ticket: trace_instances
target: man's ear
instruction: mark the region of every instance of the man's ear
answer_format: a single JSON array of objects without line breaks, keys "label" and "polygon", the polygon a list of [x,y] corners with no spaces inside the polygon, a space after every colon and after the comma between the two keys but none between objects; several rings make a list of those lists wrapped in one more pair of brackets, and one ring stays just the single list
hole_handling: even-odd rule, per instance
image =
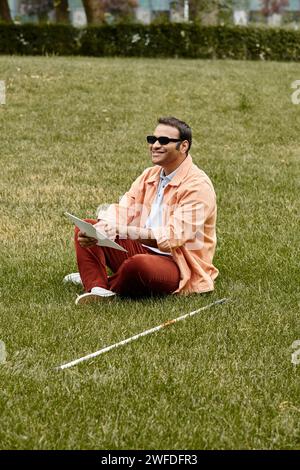
[{"label": "man's ear", "polygon": [[178,151],[181,145],[183,147],[181,148],[185,151],[182,153],[186,153],[184,154],[188,153],[189,142],[186,140],[182,141],[184,142],[180,142],[178,143],[176,148],[177,148]]}]

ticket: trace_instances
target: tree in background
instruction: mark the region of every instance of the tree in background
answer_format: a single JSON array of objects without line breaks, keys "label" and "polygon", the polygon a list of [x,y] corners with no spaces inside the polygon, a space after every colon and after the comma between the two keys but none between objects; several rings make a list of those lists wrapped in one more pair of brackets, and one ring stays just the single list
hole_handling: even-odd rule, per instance
[{"label": "tree in background", "polygon": [[[107,14],[110,14],[113,19],[119,21],[123,19],[126,20],[132,18],[134,9],[138,4],[138,0],[81,0],[86,14],[88,24],[93,25],[106,23],[105,22]],[[31,17],[36,16],[40,22],[46,22],[49,18],[49,13],[55,11],[55,18],[58,23],[70,23],[70,13],[68,0],[20,0],[20,11],[21,15],[25,15]],[[8,0],[0,0],[0,19],[6,22],[12,22],[12,20],[8,3]]]},{"label": "tree in background", "polygon": [[90,25],[94,25],[103,23],[105,19],[105,15],[104,2],[103,0],[82,0],[86,15],[88,24]]},{"label": "tree in background", "polygon": [[236,10],[243,10],[248,11],[250,8],[251,4],[251,0],[232,0],[232,7]]},{"label": "tree in background", "polygon": [[190,0],[189,3],[190,19],[205,25],[215,25],[219,24],[222,16],[232,16],[232,8],[233,0]]},{"label": "tree in background", "polygon": [[82,0],[86,15],[88,24],[100,24],[104,23],[107,14],[111,14],[115,18],[120,20],[121,18],[127,19],[131,17],[133,13],[133,10],[138,4],[137,0]]},{"label": "tree in background", "polygon": [[70,23],[69,7],[68,0],[54,0],[54,4],[55,12],[56,22],[61,23]]},{"label": "tree in background", "polygon": [[289,6],[289,0],[261,0],[261,4],[262,8],[261,10],[268,23],[272,23],[270,21],[274,15],[280,15],[279,21],[279,23],[281,19],[281,15],[284,9],[284,7]]},{"label": "tree in background", "polygon": [[105,13],[108,13],[112,15],[117,20],[130,20],[133,16],[133,14],[134,8],[138,6],[138,1],[136,0],[102,0],[104,1]]},{"label": "tree in background", "polygon": [[12,23],[12,20],[10,10],[8,3],[8,0],[0,0],[0,20],[2,20],[9,23]]},{"label": "tree in background", "polygon": [[37,16],[39,22],[44,22],[48,21],[48,16],[49,12],[54,10],[54,4],[53,0],[21,0],[20,7],[21,13],[26,15],[30,17],[31,16]]}]

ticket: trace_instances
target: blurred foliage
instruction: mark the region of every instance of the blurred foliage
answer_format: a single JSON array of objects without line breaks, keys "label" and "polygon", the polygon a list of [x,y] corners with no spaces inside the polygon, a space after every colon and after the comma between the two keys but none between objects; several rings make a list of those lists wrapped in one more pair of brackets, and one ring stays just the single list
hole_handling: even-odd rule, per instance
[{"label": "blurred foliage", "polygon": [[172,23],[144,25],[135,23],[95,26],[78,29],[67,25],[42,25],[32,24],[18,25],[0,24],[0,54],[40,55],[50,54],[65,55],[161,57],[212,58],[221,58],[261,60],[300,61],[300,31],[271,28],[228,26],[203,26],[192,23]]},{"label": "blurred foliage", "polygon": [[275,13],[276,14],[281,14],[283,11],[285,7],[289,6],[289,0],[260,0],[262,14],[265,16],[269,16]]}]

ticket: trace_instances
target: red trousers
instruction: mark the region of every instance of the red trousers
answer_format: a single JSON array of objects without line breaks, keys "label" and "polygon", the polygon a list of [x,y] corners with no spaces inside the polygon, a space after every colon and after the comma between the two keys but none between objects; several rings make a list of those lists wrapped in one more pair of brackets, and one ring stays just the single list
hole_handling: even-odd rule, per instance
[{"label": "red trousers", "polygon": [[[178,287],[180,279],[180,274],[177,265],[171,256],[161,255],[149,250],[140,243],[134,240],[126,239],[116,239],[116,242],[127,250],[127,253],[125,252],[106,247],[101,247],[97,245],[87,248],[81,247],[78,242],[78,234],[79,230],[76,226],[75,231],[75,244],[78,267],[85,291],[88,292],[94,287],[103,287],[123,296],[136,297],[154,295],[170,294],[175,291]],[[107,275],[107,266],[115,273],[111,276]],[[86,221],[94,224],[97,220],[86,219]]]}]

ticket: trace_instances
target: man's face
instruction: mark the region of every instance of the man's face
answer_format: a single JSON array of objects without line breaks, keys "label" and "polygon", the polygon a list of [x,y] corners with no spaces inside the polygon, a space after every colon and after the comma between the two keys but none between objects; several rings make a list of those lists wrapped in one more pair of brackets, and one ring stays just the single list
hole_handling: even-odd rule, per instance
[{"label": "man's face", "polygon": [[[167,167],[171,166],[176,165],[176,163],[180,164],[182,160],[185,156],[185,152],[182,148],[181,142],[171,142],[166,145],[162,145],[157,141],[153,144],[149,145],[150,152],[153,164],[159,165],[163,167]],[[173,127],[163,124],[159,124],[156,128],[153,135],[156,137],[162,137],[160,136],[168,137],[174,139],[179,139],[179,130]],[[177,150],[176,146],[180,146],[179,150]]]}]

